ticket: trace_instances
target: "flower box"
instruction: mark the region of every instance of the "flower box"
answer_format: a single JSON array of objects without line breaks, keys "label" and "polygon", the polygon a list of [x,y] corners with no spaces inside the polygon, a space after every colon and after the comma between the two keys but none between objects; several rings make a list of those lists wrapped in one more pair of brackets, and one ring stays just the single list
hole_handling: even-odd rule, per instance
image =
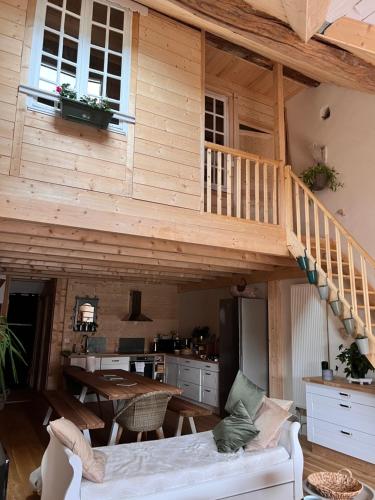
[{"label": "flower box", "polygon": [[96,109],[90,106],[85,103],[64,97],[61,97],[60,101],[61,103],[61,116],[65,119],[87,124],[96,127],[96,128],[107,129],[110,122],[113,116],[113,112],[106,110]]}]

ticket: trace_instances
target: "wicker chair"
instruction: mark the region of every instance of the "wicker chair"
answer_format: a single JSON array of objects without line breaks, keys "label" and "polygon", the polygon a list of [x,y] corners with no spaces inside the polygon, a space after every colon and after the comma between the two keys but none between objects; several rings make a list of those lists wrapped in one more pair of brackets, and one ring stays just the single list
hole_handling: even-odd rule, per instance
[{"label": "wicker chair", "polygon": [[108,445],[118,444],[124,428],[137,432],[137,441],[141,441],[143,432],[155,431],[159,439],[164,437],[162,426],[163,424],[168,403],[172,396],[167,392],[156,391],[135,397],[130,401],[114,416],[111,433]]}]

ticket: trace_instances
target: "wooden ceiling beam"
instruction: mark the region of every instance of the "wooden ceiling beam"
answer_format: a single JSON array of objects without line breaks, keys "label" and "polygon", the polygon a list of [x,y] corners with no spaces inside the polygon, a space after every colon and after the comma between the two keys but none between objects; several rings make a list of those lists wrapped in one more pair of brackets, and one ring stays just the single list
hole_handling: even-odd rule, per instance
[{"label": "wooden ceiling beam", "polygon": [[[302,41],[306,42],[321,28],[325,21],[329,5],[332,0],[280,0],[285,11],[288,23],[294,31],[298,34]],[[272,3],[267,0],[263,2],[266,4]]]},{"label": "wooden ceiling beam", "polygon": [[313,38],[306,44],[288,27],[274,20],[254,15],[253,9],[242,0],[224,0],[220,2],[216,0],[153,0],[141,0],[144,4],[167,15],[215,34],[234,43],[245,47],[321,82],[329,83],[366,92],[375,92],[375,67],[368,63],[340,48],[327,45]]},{"label": "wooden ceiling beam", "polygon": [[[236,57],[263,68],[269,71],[273,70],[274,63],[270,59],[244,47],[235,44],[210,33],[206,33],[206,40],[208,44],[220,50],[222,50]],[[283,76],[288,79],[299,83],[308,87],[316,87],[320,85],[318,81],[308,77],[301,73],[295,70],[285,66],[283,66]]]}]

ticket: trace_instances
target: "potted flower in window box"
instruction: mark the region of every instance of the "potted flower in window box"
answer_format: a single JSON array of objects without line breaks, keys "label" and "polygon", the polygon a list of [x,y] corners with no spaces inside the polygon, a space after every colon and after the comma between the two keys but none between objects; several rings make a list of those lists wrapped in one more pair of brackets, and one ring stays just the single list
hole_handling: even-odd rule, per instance
[{"label": "potted flower in window box", "polygon": [[96,98],[85,96],[78,98],[75,90],[71,88],[69,84],[63,84],[55,89],[60,95],[61,114],[62,118],[82,123],[84,123],[103,129],[107,129],[110,122],[113,116],[113,112],[111,111],[110,104],[106,99],[100,98]]},{"label": "potted flower in window box", "polygon": [[313,191],[318,191],[322,190],[327,187],[333,191],[337,191],[338,188],[343,187],[343,183],[339,181],[338,177],[339,173],[332,167],[330,167],[324,163],[318,161],[318,163],[309,168],[302,172],[301,177],[304,183]]}]

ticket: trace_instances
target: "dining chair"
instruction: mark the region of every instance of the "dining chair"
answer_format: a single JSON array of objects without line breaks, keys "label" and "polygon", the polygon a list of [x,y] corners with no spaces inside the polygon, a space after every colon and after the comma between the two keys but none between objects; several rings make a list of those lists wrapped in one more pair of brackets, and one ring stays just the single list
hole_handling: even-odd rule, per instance
[{"label": "dining chair", "polygon": [[109,441],[109,445],[119,444],[122,433],[125,428],[131,431],[137,432],[137,441],[142,441],[142,433],[150,431],[155,431],[158,439],[164,438],[163,428],[162,427],[164,420],[168,403],[171,398],[171,394],[167,392],[158,391],[140,395],[135,397],[124,406],[114,417]]}]

